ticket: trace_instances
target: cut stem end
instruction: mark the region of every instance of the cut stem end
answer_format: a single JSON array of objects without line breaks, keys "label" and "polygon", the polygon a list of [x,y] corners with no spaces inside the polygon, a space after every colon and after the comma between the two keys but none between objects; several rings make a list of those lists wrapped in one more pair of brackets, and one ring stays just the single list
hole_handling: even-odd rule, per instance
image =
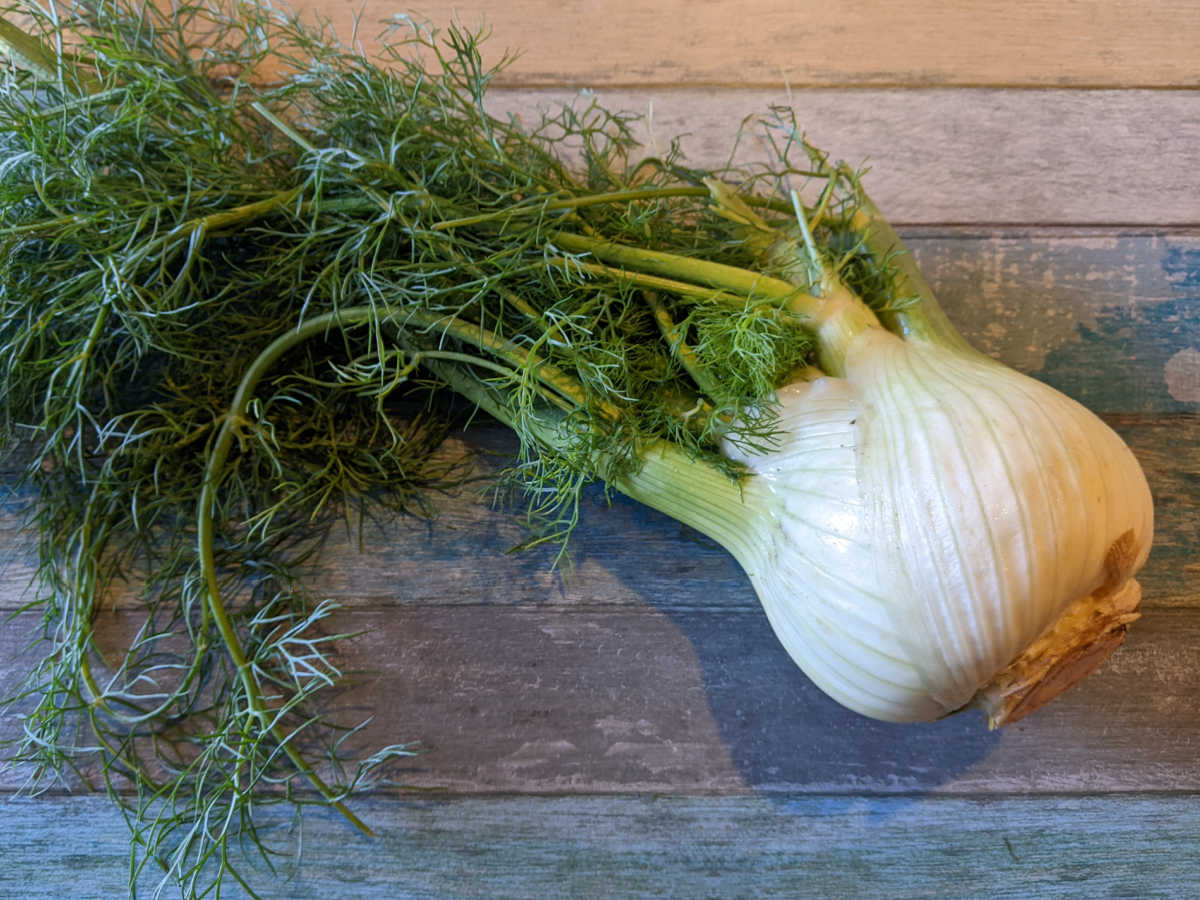
[{"label": "cut stem end", "polygon": [[1128,626],[1140,617],[1141,587],[1135,579],[1130,578],[1115,592],[1088,595],[1076,601],[1013,662],[975,695],[970,705],[981,708],[988,717],[989,727],[993,729],[1018,721],[1090,675],[1124,642]]}]

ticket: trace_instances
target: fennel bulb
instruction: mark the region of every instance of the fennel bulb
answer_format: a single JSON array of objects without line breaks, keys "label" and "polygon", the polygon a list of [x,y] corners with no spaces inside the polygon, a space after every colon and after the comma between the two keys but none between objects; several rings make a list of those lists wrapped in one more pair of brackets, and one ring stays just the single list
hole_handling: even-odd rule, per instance
[{"label": "fennel bulb", "polygon": [[[782,645],[813,680],[839,702],[866,715],[892,722],[938,718],[967,705],[1075,604],[1109,620],[1112,597],[1122,626],[1138,602],[1135,574],[1148,557],[1154,523],[1150,493],[1139,465],[1122,440],[1094,414],[1051,388],[982,357],[929,343],[905,342],[880,328],[859,332],[847,349],[844,378],[825,376],[783,387],[778,395],[784,439],[766,454],[726,449],[756,474],[745,486],[748,502],[766,513],[744,564]],[[1017,719],[1015,689],[1004,710],[988,707],[995,724]]]},{"label": "fennel bulb", "polygon": [[[747,571],[780,643],[813,681],[838,702],[869,717],[900,722],[932,720],[975,704],[995,727],[1021,718],[1089,674],[1121,643],[1141,601],[1135,574],[1147,560],[1153,536],[1153,499],[1139,463],[1116,433],[1080,403],[975,351],[948,321],[909,254],[900,258],[896,288],[919,297],[918,303],[876,315],[839,274],[828,250],[818,245],[806,211],[793,191],[794,229],[773,228],[719,182],[708,181],[716,207],[744,228],[742,235],[802,293],[785,301],[814,330],[816,364],[777,391],[771,404],[780,419],[775,443],[744,441],[735,424],[724,437],[721,450],[751,473],[733,499],[709,483],[702,502],[661,484],[618,486],[704,531],[729,549]],[[854,227],[871,253],[885,258],[904,246],[868,198],[858,191]],[[833,178],[839,172],[816,153],[812,158]]]}]

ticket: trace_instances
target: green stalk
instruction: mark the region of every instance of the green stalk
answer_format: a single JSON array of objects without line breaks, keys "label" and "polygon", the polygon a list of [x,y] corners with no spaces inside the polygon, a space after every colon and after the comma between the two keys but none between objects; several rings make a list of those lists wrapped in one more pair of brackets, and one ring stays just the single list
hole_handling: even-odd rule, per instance
[{"label": "green stalk", "polygon": [[655,291],[659,291],[699,301],[717,302],[738,309],[743,308],[748,300],[746,296],[683,281],[605,265],[568,258],[560,258],[549,261],[568,272],[582,270],[599,277],[605,277],[637,287]]},{"label": "green stalk", "polygon": [[[197,537],[201,571],[207,590],[209,609],[243,686],[250,710],[259,721],[265,723],[268,715],[261,692],[227,609],[222,600],[214,553],[214,513],[217,490],[223,478],[226,461],[238,427],[242,422],[257,385],[281,356],[299,344],[334,329],[368,321],[378,314],[371,308],[357,308],[316,317],[275,340],[259,355],[243,377],[208,458],[197,514]],[[273,722],[268,729],[288,758],[326,800],[356,828],[369,837],[375,833],[346,806],[292,745],[290,739],[278,722]]]},{"label": "green stalk", "polygon": [[861,194],[859,207],[854,214],[852,226],[860,236],[866,249],[878,260],[889,259],[897,269],[896,292],[900,296],[917,298],[916,302],[898,309],[886,310],[880,313],[880,318],[887,328],[908,340],[924,341],[959,351],[977,353],[950,321],[937,299],[932,289],[920,271],[912,254],[875,205],[865,194]]},{"label": "green stalk", "polygon": [[711,397],[716,396],[719,391],[719,386],[693,348],[684,341],[684,334],[656,293],[652,291],[644,291],[643,295],[655,316],[656,321],[673,357],[680,363],[701,391]]},{"label": "green stalk", "polygon": [[818,360],[822,369],[828,374],[840,377],[846,374],[846,356],[851,343],[860,333],[882,327],[876,315],[842,280],[817,245],[805,211],[794,189],[791,196],[796,221],[802,235],[816,289],[818,309],[815,315],[817,320]]},{"label": "green stalk", "polygon": [[50,81],[58,81],[59,58],[51,51],[39,40],[29,35],[22,29],[0,17],[0,52],[4,52],[17,65],[33,73],[43,80]]},{"label": "green stalk", "polygon": [[704,534],[728,550],[748,574],[754,574],[762,563],[762,549],[767,543],[758,530],[761,523],[771,519],[767,514],[756,507],[730,477],[702,459],[691,457],[669,441],[658,441],[645,449],[637,471],[613,480],[610,485],[634,500],[651,507]]},{"label": "green stalk", "polygon": [[612,203],[639,202],[649,200],[691,196],[696,197],[707,197],[709,192],[705,188],[684,186],[653,189],[642,188],[563,198],[547,201],[542,197],[501,210],[439,222],[432,226],[434,231],[448,230],[480,224],[487,222],[507,219],[522,212],[536,213],[579,209]]},{"label": "green stalk", "polygon": [[[582,235],[560,232],[551,241],[556,247],[591,255],[599,259],[671,279],[689,279],[693,284],[744,295],[750,301],[761,300],[784,308],[812,327],[818,340],[818,356],[822,368],[830,375],[843,376],[846,351],[854,337],[863,330],[881,326],[875,314],[837,278],[817,251],[807,224],[801,215],[801,226],[814,261],[822,270],[819,293],[810,293],[785,281],[741,268],[599,240]],[[661,281],[642,285],[668,288],[667,283]]]},{"label": "green stalk", "polygon": [[[246,654],[221,595],[214,552],[216,493],[224,477],[226,460],[258,384],[285,353],[309,340],[335,330],[374,321],[402,318],[407,322],[454,337],[531,368],[539,379],[564,399],[580,404],[586,400],[576,382],[560,370],[483,328],[417,310],[393,312],[364,305],[317,316],[276,339],[260,353],[243,376],[208,457],[197,515],[197,536],[201,573],[207,590],[208,609],[238,673],[251,712],[262,723],[270,715]],[[291,744],[290,738],[276,721],[268,729],[294,765],[335,809],[364,834],[373,835],[372,830],[347,808]],[[482,390],[467,393],[500,420],[513,424],[499,403]],[[427,351],[428,360],[468,360],[467,356],[441,351]],[[485,359],[477,361],[500,374],[508,371]],[[604,407],[614,418],[619,412],[608,403]]]},{"label": "green stalk", "polygon": [[[659,440],[644,448],[636,471],[613,479],[610,485],[631,498],[666,514],[716,541],[732,553],[748,572],[760,563],[762,542],[755,524],[766,519],[765,515],[746,501],[740,487],[725,473],[699,458],[694,458],[669,441]],[[439,367],[436,371],[457,393],[469,399],[497,419],[515,430],[517,425],[495,392],[481,383],[463,376],[460,372]],[[560,442],[554,422],[537,423],[523,420],[526,428],[533,428],[532,438],[553,448]]]},{"label": "green stalk", "polygon": [[[501,338],[483,327],[466,323],[449,316],[439,316],[415,310],[406,313],[406,322],[418,323],[424,328],[432,330],[439,329],[446,334],[511,360],[531,371],[539,381],[575,406],[585,406],[588,400],[578,382],[556,366],[541,359],[535,354]],[[608,418],[615,421],[621,413],[614,404],[602,401],[598,406]]]},{"label": "green stalk", "polygon": [[650,274],[680,279],[696,285],[736,293],[751,299],[787,306],[802,316],[815,310],[815,304],[798,288],[784,281],[744,269],[694,258],[640,248],[566,232],[558,232],[550,241],[555,247],[572,252],[589,254],[600,260]]},{"label": "green stalk", "polygon": [[264,199],[222,211],[210,213],[197,219],[187,221],[176,229],[176,233],[189,234],[198,230],[203,234],[243,223],[268,214],[286,205],[300,195],[302,189],[298,187],[282,191]]},{"label": "green stalk", "polygon": [[908,340],[927,341],[959,351],[976,352],[951,323],[919,269],[911,253],[874,203],[861,187],[853,173],[843,164],[834,165],[808,145],[804,144],[821,177],[827,178],[832,185],[836,179],[843,179],[854,188],[855,208],[850,225],[869,253],[878,261],[889,260],[897,269],[895,286],[897,295],[916,298],[915,302],[902,308],[883,311],[879,317],[886,328]]}]

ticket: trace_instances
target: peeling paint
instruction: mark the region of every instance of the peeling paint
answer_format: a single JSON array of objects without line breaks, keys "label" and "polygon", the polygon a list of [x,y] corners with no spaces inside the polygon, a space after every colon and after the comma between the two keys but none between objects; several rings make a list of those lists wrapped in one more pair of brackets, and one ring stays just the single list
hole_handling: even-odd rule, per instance
[{"label": "peeling paint", "polygon": [[1200,403],[1200,351],[1190,346],[1174,354],[1167,362],[1164,368],[1164,379],[1169,393],[1174,400],[1187,403]]},{"label": "peeling paint", "polygon": [[594,727],[601,731],[606,739],[624,738],[637,735],[647,737],[657,734],[657,728],[653,723],[644,718],[634,721],[609,716],[594,721]]},{"label": "peeling paint", "polygon": [[[1195,360],[1188,354],[1173,360],[1183,350],[1200,348],[1200,245],[1194,236],[1131,236],[1046,238],[997,236],[958,241],[918,236],[909,243],[953,322],[976,348],[1020,371],[1030,373],[1099,412],[1192,412],[1200,402],[1195,383]],[[1169,360],[1170,387],[1165,379]]]},{"label": "peeling paint", "polygon": [[570,741],[558,739],[549,739],[522,743],[518,749],[498,761],[500,768],[508,770],[519,769],[548,764],[562,756],[576,752],[578,748]]}]

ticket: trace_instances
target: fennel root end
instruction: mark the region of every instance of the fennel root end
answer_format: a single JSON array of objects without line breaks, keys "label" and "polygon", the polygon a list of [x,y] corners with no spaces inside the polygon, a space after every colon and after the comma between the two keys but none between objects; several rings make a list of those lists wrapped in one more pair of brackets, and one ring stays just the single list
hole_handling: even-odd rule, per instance
[{"label": "fennel root end", "polygon": [[1101,589],[1074,602],[1014,661],[976,694],[970,705],[981,708],[988,717],[989,727],[993,729],[1018,721],[1090,675],[1124,642],[1128,626],[1140,617],[1141,588],[1135,578],[1129,578],[1117,588]]}]

